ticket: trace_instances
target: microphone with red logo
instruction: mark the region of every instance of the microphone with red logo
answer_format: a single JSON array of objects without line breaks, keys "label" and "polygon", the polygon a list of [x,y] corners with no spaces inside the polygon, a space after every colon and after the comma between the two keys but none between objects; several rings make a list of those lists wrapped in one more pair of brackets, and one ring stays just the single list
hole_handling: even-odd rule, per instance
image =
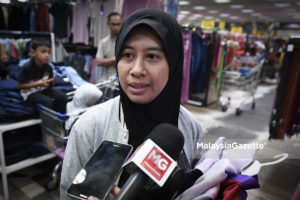
[{"label": "microphone with red logo", "polygon": [[138,148],[125,164],[133,163],[139,168],[128,179],[122,188],[120,192],[116,197],[115,200],[132,200],[141,190],[149,177],[156,183],[161,187],[163,186],[174,170],[177,165],[176,161],[179,155],[183,148],[184,142],[184,138],[182,134],[177,127],[173,125],[164,123],[159,125],[152,130],[149,134],[144,143],[140,146]]}]

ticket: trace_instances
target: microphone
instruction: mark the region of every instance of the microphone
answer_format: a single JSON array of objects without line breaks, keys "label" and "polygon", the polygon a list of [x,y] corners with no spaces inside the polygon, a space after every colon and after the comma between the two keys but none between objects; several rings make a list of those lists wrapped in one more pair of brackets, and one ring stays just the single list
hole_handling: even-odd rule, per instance
[{"label": "microphone", "polygon": [[132,200],[139,193],[149,177],[160,186],[162,187],[169,177],[177,165],[176,161],[180,153],[183,148],[184,142],[184,138],[182,134],[177,127],[166,123],[164,123],[157,126],[151,131],[147,137],[145,142],[140,146],[138,148],[128,160],[125,164],[134,163],[138,167],[137,171],[132,174],[128,179],[122,188],[120,192],[116,197],[115,200]]}]

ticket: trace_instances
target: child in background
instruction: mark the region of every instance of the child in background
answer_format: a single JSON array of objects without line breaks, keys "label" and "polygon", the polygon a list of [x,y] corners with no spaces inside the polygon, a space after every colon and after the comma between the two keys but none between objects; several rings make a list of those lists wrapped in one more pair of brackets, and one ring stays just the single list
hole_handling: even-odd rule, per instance
[{"label": "child in background", "polygon": [[19,74],[19,78],[17,86],[21,90],[21,94],[25,100],[29,103],[36,104],[41,104],[49,108],[61,113],[65,113],[66,109],[67,98],[65,93],[61,91],[57,90],[53,90],[51,86],[54,85],[55,78],[53,75],[53,71],[51,67],[48,63],[50,59],[51,53],[51,44],[47,41],[32,41],[31,52],[32,57],[29,62],[25,63],[21,69]]}]

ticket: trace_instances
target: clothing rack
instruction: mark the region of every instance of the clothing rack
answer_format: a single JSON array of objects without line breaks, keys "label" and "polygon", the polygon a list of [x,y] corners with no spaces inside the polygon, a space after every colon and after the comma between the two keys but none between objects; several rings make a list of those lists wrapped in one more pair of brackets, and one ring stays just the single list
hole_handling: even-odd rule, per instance
[{"label": "clothing rack", "polygon": [[21,31],[14,31],[0,30],[0,38],[16,38],[14,39],[23,38],[31,38],[35,39],[40,38],[38,39],[44,38],[49,40],[51,44],[51,53],[53,58],[53,62],[57,61],[56,60],[55,51],[55,37],[54,33],[50,32],[39,32]]}]

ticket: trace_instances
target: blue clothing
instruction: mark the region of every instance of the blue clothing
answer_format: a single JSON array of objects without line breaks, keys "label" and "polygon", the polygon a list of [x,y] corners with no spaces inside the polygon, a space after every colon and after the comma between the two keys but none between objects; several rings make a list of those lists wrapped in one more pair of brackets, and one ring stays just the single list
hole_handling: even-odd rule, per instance
[{"label": "blue clothing", "polygon": [[17,90],[17,81],[13,79],[9,78],[8,79],[0,80],[0,90]]}]

